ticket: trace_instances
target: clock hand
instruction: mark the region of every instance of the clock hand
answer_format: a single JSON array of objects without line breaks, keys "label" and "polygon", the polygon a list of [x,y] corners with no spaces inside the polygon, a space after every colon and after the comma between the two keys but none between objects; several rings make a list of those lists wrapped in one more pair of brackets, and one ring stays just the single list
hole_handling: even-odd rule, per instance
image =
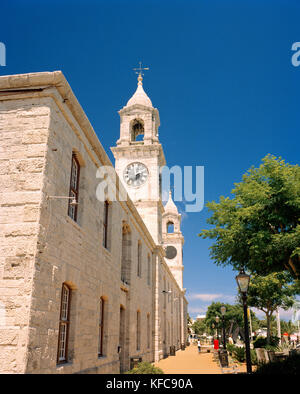
[{"label": "clock hand", "polygon": [[142,171],[140,171],[136,173],[136,177],[138,175],[140,175],[144,172]]}]

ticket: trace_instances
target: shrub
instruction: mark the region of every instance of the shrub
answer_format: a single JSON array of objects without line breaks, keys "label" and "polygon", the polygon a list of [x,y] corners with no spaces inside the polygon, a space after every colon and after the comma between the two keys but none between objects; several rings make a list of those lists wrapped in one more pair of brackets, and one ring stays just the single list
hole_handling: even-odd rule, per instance
[{"label": "shrub", "polygon": [[243,347],[239,347],[235,346],[235,348],[233,350],[233,357],[239,362],[244,362],[246,358],[245,353],[245,348]]},{"label": "shrub", "polygon": [[258,364],[257,355],[255,349],[250,349],[251,363],[252,365],[256,365]]},{"label": "shrub", "polygon": [[254,348],[262,348],[266,346],[266,338],[262,337],[257,337],[255,341],[253,343]]},{"label": "shrub", "polygon": [[226,346],[228,353],[231,355],[236,347],[234,344],[229,344],[229,342]]},{"label": "shrub", "polygon": [[293,355],[282,361],[278,361],[266,364],[259,365],[256,371],[255,370],[255,374],[268,375],[278,375],[282,374],[291,375],[300,375],[300,356],[298,353],[297,355]]},{"label": "shrub", "polygon": [[148,362],[140,362],[142,363],[138,363],[138,365],[134,368],[129,371],[125,372],[125,374],[164,374],[164,373],[160,368],[156,367],[155,366]]},{"label": "shrub", "polygon": [[257,337],[257,338],[253,343],[254,348],[264,348],[268,350],[277,350],[279,345],[279,338],[275,336],[271,336],[269,342],[269,344],[267,344],[267,338],[261,337]]},{"label": "shrub", "polygon": [[[238,361],[241,362],[247,361],[246,360],[246,352],[245,347],[240,347],[230,344],[228,344],[227,347],[228,352],[233,355],[233,358]],[[253,365],[257,365],[257,357],[255,349],[250,349],[251,364]]]}]

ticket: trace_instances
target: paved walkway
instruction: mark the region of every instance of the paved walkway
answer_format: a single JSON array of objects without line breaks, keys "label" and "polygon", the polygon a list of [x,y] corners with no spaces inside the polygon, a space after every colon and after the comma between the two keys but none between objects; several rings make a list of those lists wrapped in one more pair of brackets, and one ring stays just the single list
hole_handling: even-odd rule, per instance
[{"label": "paved walkway", "polygon": [[245,372],[245,368],[244,365],[238,366],[235,369],[233,364],[230,365],[230,368],[221,368],[218,359],[214,360],[213,348],[209,354],[204,347],[199,355],[198,350],[196,345],[191,344],[183,351],[177,351],[175,356],[170,356],[167,358],[161,360],[155,364],[157,366],[163,370],[165,374],[217,374],[230,373]]}]

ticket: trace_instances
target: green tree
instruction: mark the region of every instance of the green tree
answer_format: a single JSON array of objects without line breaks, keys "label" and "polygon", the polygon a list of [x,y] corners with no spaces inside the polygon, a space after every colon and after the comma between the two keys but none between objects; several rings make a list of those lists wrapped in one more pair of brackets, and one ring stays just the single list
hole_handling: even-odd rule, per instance
[{"label": "green tree", "polygon": [[231,305],[227,303],[213,302],[207,309],[205,323],[209,327],[211,327],[213,323],[216,327],[216,316],[220,317],[219,329],[221,333],[222,323],[221,306],[226,306],[226,312],[224,318],[225,328],[227,332],[231,325],[232,320],[242,328],[243,320],[243,311],[240,305]]},{"label": "green tree", "polygon": [[263,163],[257,168],[252,167],[243,177],[241,183],[236,183],[232,192],[233,198],[220,196],[219,203],[213,201],[206,205],[212,214],[208,221],[213,227],[202,231],[199,236],[216,240],[211,249],[211,255],[217,265],[229,265],[238,270],[243,267],[249,271],[262,275],[267,275],[273,272],[289,271],[294,279],[299,280],[300,272],[300,167],[296,165],[290,165],[283,160],[268,154],[262,161]]},{"label": "green tree", "polygon": [[247,299],[248,305],[256,308],[264,312],[266,316],[267,336],[267,342],[269,343],[271,332],[271,317],[278,307],[282,307],[284,309],[288,309],[292,307],[295,299],[294,297],[295,293],[295,286],[291,282],[290,274],[283,272],[274,273],[264,276],[253,275],[251,278],[248,290],[248,297]]},{"label": "green tree", "polygon": [[[243,329],[244,325],[243,308],[241,304],[237,304],[233,305],[227,303],[213,302],[208,308],[206,313],[206,317],[204,321],[207,327],[212,327],[212,324],[215,324],[215,330],[217,326],[216,321],[216,316],[220,317],[219,328],[219,332],[221,335],[222,325],[222,317],[220,308],[223,304],[226,308],[226,312],[224,317],[225,329],[227,333],[232,326],[232,331],[238,326]],[[251,315],[252,327],[254,331],[258,326],[258,320],[253,311],[251,311]]]},{"label": "green tree", "polygon": [[196,320],[193,325],[192,327],[196,335],[201,335],[207,331],[207,328],[205,322],[202,320],[198,321]]}]

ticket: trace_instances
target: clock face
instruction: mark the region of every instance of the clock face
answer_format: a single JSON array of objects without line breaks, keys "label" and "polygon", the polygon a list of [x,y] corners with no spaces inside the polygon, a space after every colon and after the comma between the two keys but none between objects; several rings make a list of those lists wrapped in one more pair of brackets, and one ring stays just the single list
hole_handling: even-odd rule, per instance
[{"label": "clock face", "polygon": [[134,187],[138,187],[145,183],[147,181],[148,175],[148,170],[147,168],[144,164],[137,162],[129,164],[125,169],[124,172],[124,179],[127,184],[128,185]]},{"label": "clock face", "polygon": [[177,249],[173,246],[167,246],[165,250],[166,252],[166,258],[171,259],[175,258],[177,254]]}]

